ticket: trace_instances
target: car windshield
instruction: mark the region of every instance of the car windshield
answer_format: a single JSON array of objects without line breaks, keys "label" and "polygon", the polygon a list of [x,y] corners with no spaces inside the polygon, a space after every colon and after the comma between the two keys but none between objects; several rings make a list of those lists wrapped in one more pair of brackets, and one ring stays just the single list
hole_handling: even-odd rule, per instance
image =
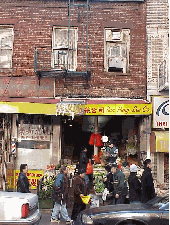
[{"label": "car windshield", "polygon": [[165,207],[165,204],[169,202],[169,196],[166,196],[162,197],[158,196],[148,202],[147,203],[148,207],[154,208],[155,209],[159,209],[163,207],[164,205]]}]

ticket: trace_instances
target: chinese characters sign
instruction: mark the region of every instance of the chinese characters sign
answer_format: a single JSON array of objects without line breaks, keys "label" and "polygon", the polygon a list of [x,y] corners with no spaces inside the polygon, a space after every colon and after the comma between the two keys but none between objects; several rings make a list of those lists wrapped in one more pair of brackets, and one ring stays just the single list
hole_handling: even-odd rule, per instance
[{"label": "chinese characters sign", "polygon": [[[43,172],[42,170],[38,171],[40,170],[29,170],[27,174],[27,177],[30,184],[31,185],[31,189],[36,189],[38,185],[39,179],[43,176]],[[10,170],[7,172],[7,176],[8,186],[10,188],[17,188],[17,184],[18,178],[20,171],[18,170]]]},{"label": "chinese characters sign", "polygon": [[85,105],[84,111],[85,113],[85,115],[150,115],[152,112],[152,108],[151,104],[93,104],[95,105],[90,104],[89,105]]},{"label": "chinese characters sign", "polygon": [[169,128],[169,98],[167,97],[156,96],[158,97],[153,97],[153,128]]}]

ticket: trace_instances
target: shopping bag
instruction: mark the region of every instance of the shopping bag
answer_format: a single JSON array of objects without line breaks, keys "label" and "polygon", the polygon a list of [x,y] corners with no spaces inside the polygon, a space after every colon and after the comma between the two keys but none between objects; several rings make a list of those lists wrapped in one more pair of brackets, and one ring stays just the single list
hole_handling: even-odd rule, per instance
[{"label": "shopping bag", "polygon": [[93,167],[90,161],[88,164],[87,162],[86,173],[87,174],[93,174]]},{"label": "shopping bag", "polygon": [[85,196],[83,196],[81,197],[82,201],[84,204],[88,204],[90,202],[91,196],[89,195]]},{"label": "shopping bag", "polygon": [[102,198],[104,202],[105,200],[106,202],[106,198],[109,193],[108,189],[106,187],[103,192]]}]

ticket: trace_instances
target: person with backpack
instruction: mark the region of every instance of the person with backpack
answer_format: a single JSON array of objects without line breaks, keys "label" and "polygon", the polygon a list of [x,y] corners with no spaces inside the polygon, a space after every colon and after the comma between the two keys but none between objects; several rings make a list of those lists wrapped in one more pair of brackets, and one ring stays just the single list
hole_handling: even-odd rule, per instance
[{"label": "person with backpack", "polygon": [[54,203],[53,211],[51,217],[51,222],[60,222],[59,214],[60,212],[62,216],[66,222],[66,224],[69,224],[73,222],[70,218],[67,210],[66,205],[68,197],[68,195],[69,181],[67,176],[68,170],[66,166],[61,166],[61,171],[57,176],[54,182],[52,194],[52,198]]}]

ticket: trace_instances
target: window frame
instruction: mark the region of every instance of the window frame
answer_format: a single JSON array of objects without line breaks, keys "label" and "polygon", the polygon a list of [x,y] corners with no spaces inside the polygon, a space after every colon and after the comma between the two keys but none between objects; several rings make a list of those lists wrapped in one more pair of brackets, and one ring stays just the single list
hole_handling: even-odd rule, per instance
[{"label": "window frame", "polygon": [[[55,50],[58,51],[61,49],[59,48],[54,47],[56,46],[56,33],[55,31],[56,29],[65,30],[67,31],[67,34],[68,35],[68,31],[68,27],[59,27],[55,26],[53,27],[52,40],[52,54],[51,67],[56,70],[62,70],[62,68],[56,68],[55,65],[55,57],[54,52]],[[74,59],[73,57],[73,67],[69,69],[67,69],[67,62],[66,60],[65,68],[69,71],[76,71],[77,67],[77,50],[78,34],[78,27],[70,27],[70,30],[74,30],[75,32],[75,39],[74,44],[75,48],[76,49],[72,50],[69,51],[73,51],[73,53],[75,57]],[[68,40],[68,36],[67,35],[67,41]],[[66,51],[68,52],[68,50],[63,50]],[[70,58],[70,54],[69,52],[69,56]],[[63,53],[64,55],[64,52]],[[68,53],[67,54],[68,56]]]},{"label": "window frame", "polygon": [[[6,47],[1,46],[1,44],[0,45],[0,58],[1,56],[1,50],[10,50],[11,52],[11,54],[9,58],[10,58],[7,62],[7,66],[3,67],[2,68],[0,63],[0,69],[11,69],[12,67],[13,50],[14,40],[14,26],[6,25],[0,25],[0,29],[7,29],[7,28],[11,29],[12,33],[11,31],[12,40],[11,47],[10,49],[9,45]],[[1,43],[1,39],[0,38],[0,43]],[[9,61],[9,65],[8,67],[8,63]],[[6,55],[7,57],[9,56],[7,55]]]},{"label": "window frame", "polygon": [[[126,63],[126,68],[124,68],[125,66],[123,66],[123,70],[121,73],[128,73],[129,71],[129,62],[130,44],[130,29],[126,28],[122,29],[114,28],[104,28],[104,71],[106,72],[110,72],[109,70],[109,57],[113,59],[122,58],[122,63]],[[111,56],[111,53],[110,56],[108,54],[108,46],[111,45],[120,46],[120,56],[118,57]],[[108,34],[107,31],[114,32],[120,32],[120,39],[115,39],[109,40]],[[124,33],[127,32],[129,36],[127,40],[124,40]],[[123,55],[122,51],[126,48],[126,57],[124,56]],[[119,72],[117,71],[113,71],[115,72],[111,72],[112,73]]]}]

